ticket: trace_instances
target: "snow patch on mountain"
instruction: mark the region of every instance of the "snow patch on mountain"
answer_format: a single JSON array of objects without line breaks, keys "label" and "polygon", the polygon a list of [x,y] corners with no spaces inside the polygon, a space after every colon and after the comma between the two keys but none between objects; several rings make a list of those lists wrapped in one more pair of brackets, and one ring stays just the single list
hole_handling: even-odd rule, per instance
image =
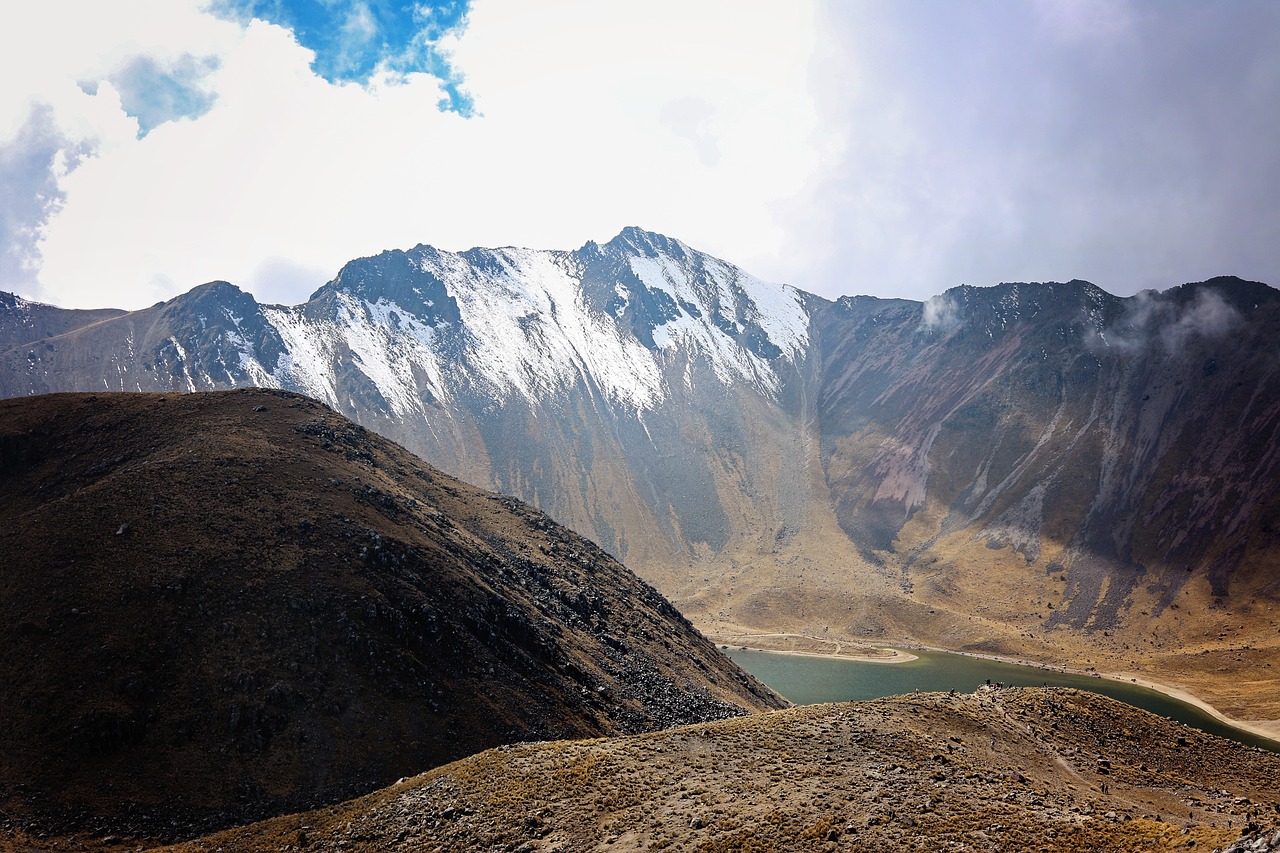
[{"label": "snow patch on mountain", "polygon": [[[724,384],[746,381],[763,394],[777,394],[781,383],[774,362],[801,359],[808,348],[808,316],[801,292],[755,279],[733,266],[690,250],[680,259],[660,252],[620,258],[644,287],[665,292],[681,307],[657,322],[651,349],[622,318],[636,281],[619,281],[613,287],[623,307],[593,305],[586,295],[582,262],[572,253],[511,248],[454,253],[422,245],[400,255],[409,261],[395,279],[374,258],[351,278],[361,284],[346,287],[342,277],[324,288],[324,296],[299,307],[261,306],[262,316],[279,334],[284,350],[274,365],[258,364],[235,317],[226,341],[240,354],[239,367],[259,383],[300,391],[341,409],[345,403],[339,364],[360,371],[376,389],[398,419],[422,418],[430,400],[447,405],[461,393],[478,393],[501,403],[515,396],[533,402],[562,397],[583,386],[613,405],[639,413],[656,409],[669,395],[668,381],[692,383],[691,364],[703,360]],[[426,300],[415,311],[403,305],[429,285],[457,309],[437,313]]]},{"label": "snow patch on mountain", "polygon": [[450,295],[456,300],[472,351],[468,361],[499,398],[514,392],[532,401],[572,386],[579,378],[595,382],[609,399],[639,409],[650,409],[664,397],[661,373],[651,354],[633,337],[623,334],[614,318],[590,311],[585,303],[580,280],[563,254],[525,249],[468,252],[475,258],[439,251],[420,257],[421,268],[448,283]]},{"label": "snow patch on mountain", "polygon": [[[236,367],[248,376],[252,385],[259,387],[274,387],[278,384],[260,362],[254,346],[244,335],[244,319],[229,308],[224,307],[222,313],[233,325],[235,329],[225,329],[222,336],[225,343],[237,356]],[[224,362],[223,366],[230,375],[231,366]],[[132,337],[129,344],[132,350]]]},{"label": "snow patch on mountain", "polygon": [[[168,341],[176,351],[188,391],[195,392],[197,388],[187,365],[188,357],[187,353],[175,336],[169,336]],[[207,383],[212,388],[212,382]]]},{"label": "snow patch on mountain", "polygon": [[262,315],[274,327],[284,343],[284,351],[275,367],[270,372],[274,385],[300,392],[322,401],[335,408],[339,406],[334,366],[336,362],[334,355],[343,334],[336,324],[324,321],[314,321],[307,318],[302,307],[263,306]]},{"label": "snow patch on mountain", "polygon": [[264,316],[280,335],[287,349],[271,372],[272,384],[306,393],[336,407],[340,404],[334,366],[342,360],[335,356],[349,354],[351,364],[372,382],[395,415],[402,418],[425,414],[424,392],[447,402],[449,395],[441,370],[441,359],[434,347],[437,331],[392,301],[369,302],[344,293],[336,294],[334,319],[309,317],[301,308],[263,307]]},{"label": "snow patch on mountain", "polygon": [[448,394],[441,373],[440,359],[433,345],[437,334],[434,327],[425,324],[395,303],[381,299],[373,303],[344,295],[339,296],[339,321],[345,331],[345,342],[352,353],[357,367],[371,380],[396,414],[403,417],[422,410],[422,391],[427,391],[439,398],[447,400]]},{"label": "snow patch on mountain", "polygon": [[808,348],[808,316],[796,289],[761,281],[728,264],[703,255],[701,268],[695,271],[688,264],[666,255],[631,257],[629,267],[645,287],[667,293],[686,309],[654,328],[653,337],[658,349],[688,348],[708,358],[718,379],[728,384],[742,378],[771,393],[778,390],[779,378],[769,361],[747,349],[711,319],[718,316],[740,334],[751,324],[763,331],[768,340],[786,356],[794,360]]}]

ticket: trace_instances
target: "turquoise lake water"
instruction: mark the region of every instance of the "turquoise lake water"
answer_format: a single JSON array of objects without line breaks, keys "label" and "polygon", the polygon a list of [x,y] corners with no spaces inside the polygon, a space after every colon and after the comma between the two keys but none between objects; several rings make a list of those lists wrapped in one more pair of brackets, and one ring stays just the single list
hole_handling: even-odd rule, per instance
[{"label": "turquoise lake water", "polygon": [[740,666],[795,704],[859,701],[909,693],[917,689],[923,692],[955,691],[969,693],[988,681],[1023,687],[1068,687],[1094,691],[1213,734],[1280,753],[1279,743],[1227,725],[1197,707],[1135,684],[933,651],[909,650],[918,660],[892,664],[867,662],[851,659],[761,652],[729,648],[722,650]]}]

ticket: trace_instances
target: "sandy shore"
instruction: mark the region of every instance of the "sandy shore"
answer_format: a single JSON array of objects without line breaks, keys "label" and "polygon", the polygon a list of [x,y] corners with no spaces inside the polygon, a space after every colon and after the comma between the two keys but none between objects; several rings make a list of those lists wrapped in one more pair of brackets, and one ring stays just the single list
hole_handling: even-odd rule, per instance
[{"label": "sandy shore", "polygon": [[[1092,677],[1141,686],[1194,706],[1224,724],[1248,733],[1267,738],[1280,743],[1280,720],[1239,720],[1228,716],[1184,688],[1155,681],[1142,674],[1125,672],[1102,672],[1049,664],[1027,659],[983,653],[963,652],[949,649],[904,643],[905,648],[828,640],[796,634],[774,633],[743,634],[708,636],[716,644],[762,652],[851,659],[875,663],[898,663],[919,659],[905,649],[933,651],[1036,668],[1043,670]],[[802,648],[784,648],[787,645],[808,647]]]},{"label": "sandy shore", "polygon": [[706,635],[716,645],[728,646],[758,652],[818,657],[853,659],[862,662],[892,664],[917,660],[917,656],[903,649],[842,641],[830,641],[798,634],[776,633],[761,633],[757,634]]}]

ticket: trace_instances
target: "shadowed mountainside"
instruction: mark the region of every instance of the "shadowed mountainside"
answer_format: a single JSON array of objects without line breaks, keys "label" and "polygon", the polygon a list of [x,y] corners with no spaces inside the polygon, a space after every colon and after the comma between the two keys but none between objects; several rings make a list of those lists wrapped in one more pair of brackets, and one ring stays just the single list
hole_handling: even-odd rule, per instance
[{"label": "shadowed mountainside", "polygon": [[785,705],[706,642],[660,595],[599,549],[522,504],[460,483],[312,400],[284,392],[246,390],[203,394],[68,394],[0,402],[0,669],[0,813],[39,831],[93,830],[172,838],[352,795],[500,743],[638,732]]}]

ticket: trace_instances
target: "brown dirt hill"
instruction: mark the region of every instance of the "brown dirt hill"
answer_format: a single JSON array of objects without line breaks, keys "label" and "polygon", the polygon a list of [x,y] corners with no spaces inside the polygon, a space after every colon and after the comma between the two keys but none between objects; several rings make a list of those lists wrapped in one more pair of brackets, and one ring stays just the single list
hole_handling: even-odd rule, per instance
[{"label": "brown dirt hill", "polygon": [[519,741],[639,732],[786,705],[717,651],[657,593],[602,551],[519,502],[466,486],[311,400],[290,393],[246,390],[203,394],[60,395],[0,401],[0,708],[0,823],[33,836],[79,830],[171,839],[347,797],[496,745]]},{"label": "brown dirt hill", "polygon": [[1059,689],[982,690],[970,695],[925,694],[861,703],[804,707],[627,738],[502,747],[440,768],[358,800],[323,810],[276,819],[182,845],[181,853],[283,850],[409,851],[534,850],[861,851],[905,850],[1096,851],[1211,849],[1280,822],[1280,756],[1220,739],[1089,692]]}]

